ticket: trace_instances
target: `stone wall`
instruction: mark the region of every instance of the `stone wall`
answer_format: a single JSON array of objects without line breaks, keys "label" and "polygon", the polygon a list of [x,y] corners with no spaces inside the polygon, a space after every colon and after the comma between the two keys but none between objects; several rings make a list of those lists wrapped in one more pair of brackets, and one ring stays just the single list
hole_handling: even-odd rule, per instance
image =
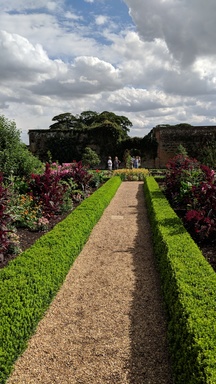
[{"label": "stone wall", "polygon": [[192,126],[185,124],[180,125],[170,126],[156,126],[151,132],[152,137],[157,140],[157,155],[155,159],[155,168],[165,168],[167,163],[171,158],[175,156],[179,145],[184,146],[187,151],[189,156],[199,158],[199,151],[203,146],[207,146],[210,142],[215,141],[216,143],[216,126]]},{"label": "stone wall", "polygon": [[97,153],[101,161],[100,167],[106,168],[108,155],[114,158],[114,156],[119,155],[117,151],[118,134],[118,130],[113,130],[108,126],[103,126],[103,128],[97,127],[90,129],[84,129],[62,130],[64,131],[47,129],[29,130],[29,150],[41,160],[44,162],[49,160],[48,151],[51,155],[52,161],[58,160],[60,163],[65,162],[71,162],[74,160],[80,161],[86,147],[89,147]]},{"label": "stone wall", "polygon": [[[67,140],[71,139],[71,135],[72,131],[58,131],[47,129],[39,129],[37,130],[29,130],[29,149],[32,153],[34,155],[38,156],[40,160],[45,161],[49,160],[48,159],[48,142],[53,139],[57,139],[60,143],[61,142],[61,138],[63,137]],[[57,159],[52,159],[55,160]]]},{"label": "stone wall", "polygon": [[[32,153],[37,156],[43,161],[48,161],[48,149],[52,139],[59,141],[59,148],[66,143],[65,155],[69,148],[69,153],[67,153],[67,162],[81,158],[83,150],[86,145],[95,150],[100,157],[102,162],[101,166],[106,167],[106,160],[108,155],[114,156],[119,155],[123,158],[123,152],[127,147],[130,151],[137,147],[142,158],[142,166],[148,168],[165,168],[168,161],[175,156],[178,148],[180,144],[185,147],[190,157],[194,157],[199,160],[199,151],[212,142],[216,142],[216,126],[193,126],[186,124],[172,125],[174,126],[160,125],[155,127],[143,138],[130,138],[122,143],[122,148],[119,147],[118,153],[116,154],[115,138],[112,137],[112,132],[108,131],[101,131],[99,128],[88,131],[76,130],[78,131],[64,131],[45,129],[29,130],[29,148]],[[56,160],[54,153],[52,160]]]}]

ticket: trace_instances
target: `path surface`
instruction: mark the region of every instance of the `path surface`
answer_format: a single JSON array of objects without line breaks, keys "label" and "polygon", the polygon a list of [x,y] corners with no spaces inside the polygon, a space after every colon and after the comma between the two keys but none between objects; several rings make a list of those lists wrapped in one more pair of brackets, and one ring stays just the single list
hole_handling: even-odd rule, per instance
[{"label": "path surface", "polygon": [[151,233],[144,201],[142,182],[123,182],[113,199],[100,220],[94,228],[88,241],[69,272],[63,285],[46,314],[40,323],[35,334],[29,342],[29,346],[21,358],[16,363],[14,372],[8,380],[7,384],[135,384],[172,384],[166,337],[166,323],[161,294],[158,275],[155,267],[151,239]]}]

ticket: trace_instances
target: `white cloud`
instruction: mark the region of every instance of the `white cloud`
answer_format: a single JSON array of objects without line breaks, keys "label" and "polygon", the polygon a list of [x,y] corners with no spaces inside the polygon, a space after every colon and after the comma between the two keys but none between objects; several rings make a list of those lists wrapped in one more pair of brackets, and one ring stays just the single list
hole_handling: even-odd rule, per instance
[{"label": "white cloud", "polygon": [[82,56],[76,58],[72,64],[67,66],[67,70],[65,73],[57,74],[55,78],[49,78],[40,83],[34,84],[28,88],[33,94],[42,95],[47,95],[51,97],[67,99],[75,99],[89,95],[94,95],[106,91],[112,91],[118,89],[122,86],[119,70],[110,64],[95,57]]},{"label": "white cloud", "polygon": [[160,108],[165,108],[169,106],[175,104],[176,106],[177,101],[167,97],[163,92],[157,91],[148,91],[144,89],[125,88],[112,93],[108,98],[108,102],[116,108],[119,109],[123,108],[125,111],[129,111],[133,110],[135,112],[140,111],[144,112],[146,110],[152,110]]},{"label": "white cloud", "polygon": [[69,11],[68,10],[65,14],[65,17],[72,20],[82,20],[82,17],[76,14]]},{"label": "white cloud", "polygon": [[126,4],[130,7],[130,13],[138,29],[140,36],[146,41],[153,41],[156,39],[161,39],[165,41],[170,52],[170,54],[184,66],[192,64],[199,55],[211,55],[216,53],[215,39],[216,29],[215,17],[216,11],[216,2],[209,0],[204,2],[201,0],[194,0],[190,1],[184,0],[180,1],[166,0],[124,0]]},{"label": "white cloud", "polygon": [[39,82],[51,77],[55,76],[56,72],[61,71],[61,66],[63,70],[64,64],[59,61],[52,61],[50,60],[40,44],[32,45],[27,39],[16,34],[10,34],[5,31],[0,31],[0,48],[1,52],[0,69],[0,77],[3,84],[6,81],[14,81],[26,83],[30,82],[39,81]]},{"label": "white cloud", "polygon": [[11,14],[0,15],[0,21],[1,29],[13,34],[15,33],[28,39],[32,44],[36,44],[42,42],[43,49],[46,51],[49,56],[57,58],[66,58],[67,60],[83,54],[84,51],[86,55],[92,55],[93,52],[99,55],[100,51],[100,46],[91,35],[92,33],[88,27],[75,23],[82,19],[80,15],[76,15],[76,13],[66,12],[61,15],[64,19],[63,25],[56,17],[56,15],[42,13],[24,14],[19,14],[9,15]]},{"label": "white cloud", "polygon": [[64,4],[64,0],[56,0],[52,1],[40,0],[35,1],[33,0],[27,0],[29,1],[23,0],[18,0],[20,1],[14,0],[9,0],[11,1],[5,0],[1,0],[0,7],[0,12],[9,12],[13,11],[18,12],[22,12],[28,10],[28,11],[32,10],[32,11],[43,8],[48,10],[50,11],[54,11],[58,8],[63,6]]},{"label": "white cloud", "polygon": [[[128,6],[135,25],[124,21],[121,0],[116,0],[115,9],[111,9],[113,2],[86,0],[81,0],[76,4],[62,0],[45,2],[44,0],[32,1],[2,0],[0,6],[0,47],[1,51],[0,70],[0,113],[16,121],[19,128],[28,142],[26,132],[31,128],[48,128],[54,115],[65,112],[80,113],[85,110],[94,110],[100,112],[104,110],[111,110],[118,114],[125,115],[132,121],[131,135],[143,136],[155,125],[164,123],[175,124],[182,122],[193,124],[215,124],[216,73],[215,64],[216,47],[214,43],[216,28],[215,16],[216,4],[211,0],[176,1],[172,0],[123,0]],[[120,25],[116,23],[115,16],[122,17]]]},{"label": "white cloud", "polygon": [[107,16],[101,15],[97,16],[95,18],[95,23],[98,25],[104,25],[107,21],[108,20]]}]

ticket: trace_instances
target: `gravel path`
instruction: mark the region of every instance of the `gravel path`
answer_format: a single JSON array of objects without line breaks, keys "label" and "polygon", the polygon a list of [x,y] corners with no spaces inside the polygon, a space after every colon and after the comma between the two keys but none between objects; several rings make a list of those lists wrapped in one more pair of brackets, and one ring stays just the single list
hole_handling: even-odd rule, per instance
[{"label": "gravel path", "polygon": [[16,362],[15,369],[6,384],[109,384],[173,384],[168,355],[166,335],[166,322],[160,288],[159,279],[154,262],[151,238],[151,233],[144,201],[142,182],[123,182],[112,201],[95,227],[88,241],[67,276],[63,285],[46,314],[38,326],[36,334],[32,338],[26,351]]}]

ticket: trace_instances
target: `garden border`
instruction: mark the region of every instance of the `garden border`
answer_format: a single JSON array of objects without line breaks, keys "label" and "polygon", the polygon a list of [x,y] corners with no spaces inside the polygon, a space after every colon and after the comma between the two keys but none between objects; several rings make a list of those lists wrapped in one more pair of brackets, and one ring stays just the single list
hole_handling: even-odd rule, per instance
[{"label": "garden border", "polygon": [[49,232],[44,235],[34,243],[31,247],[9,263],[8,266],[0,270],[0,316],[1,320],[0,335],[0,380],[1,384],[5,383],[11,372],[15,361],[20,356],[27,346],[27,342],[34,332],[39,322],[63,283],[68,272],[76,258],[79,254],[88,239],[93,228],[100,218],[121,184],[121,178],[117,176],[112,178],[85,200],[70,214],[63,221],[59,223]]},{"label": "garden border", "polygon": [[216,383],[216,331],[215,327],[216,291],[216,275],[212,268],[206,260],[200,250],[184,227],[180,219],[174,212],[153,176],[148,176],[144,184],[144,190],[153,237],[154,250],[161,279],[164,297],[168,318],[168,335],[174,375],[176,384],[211,384]]}]

